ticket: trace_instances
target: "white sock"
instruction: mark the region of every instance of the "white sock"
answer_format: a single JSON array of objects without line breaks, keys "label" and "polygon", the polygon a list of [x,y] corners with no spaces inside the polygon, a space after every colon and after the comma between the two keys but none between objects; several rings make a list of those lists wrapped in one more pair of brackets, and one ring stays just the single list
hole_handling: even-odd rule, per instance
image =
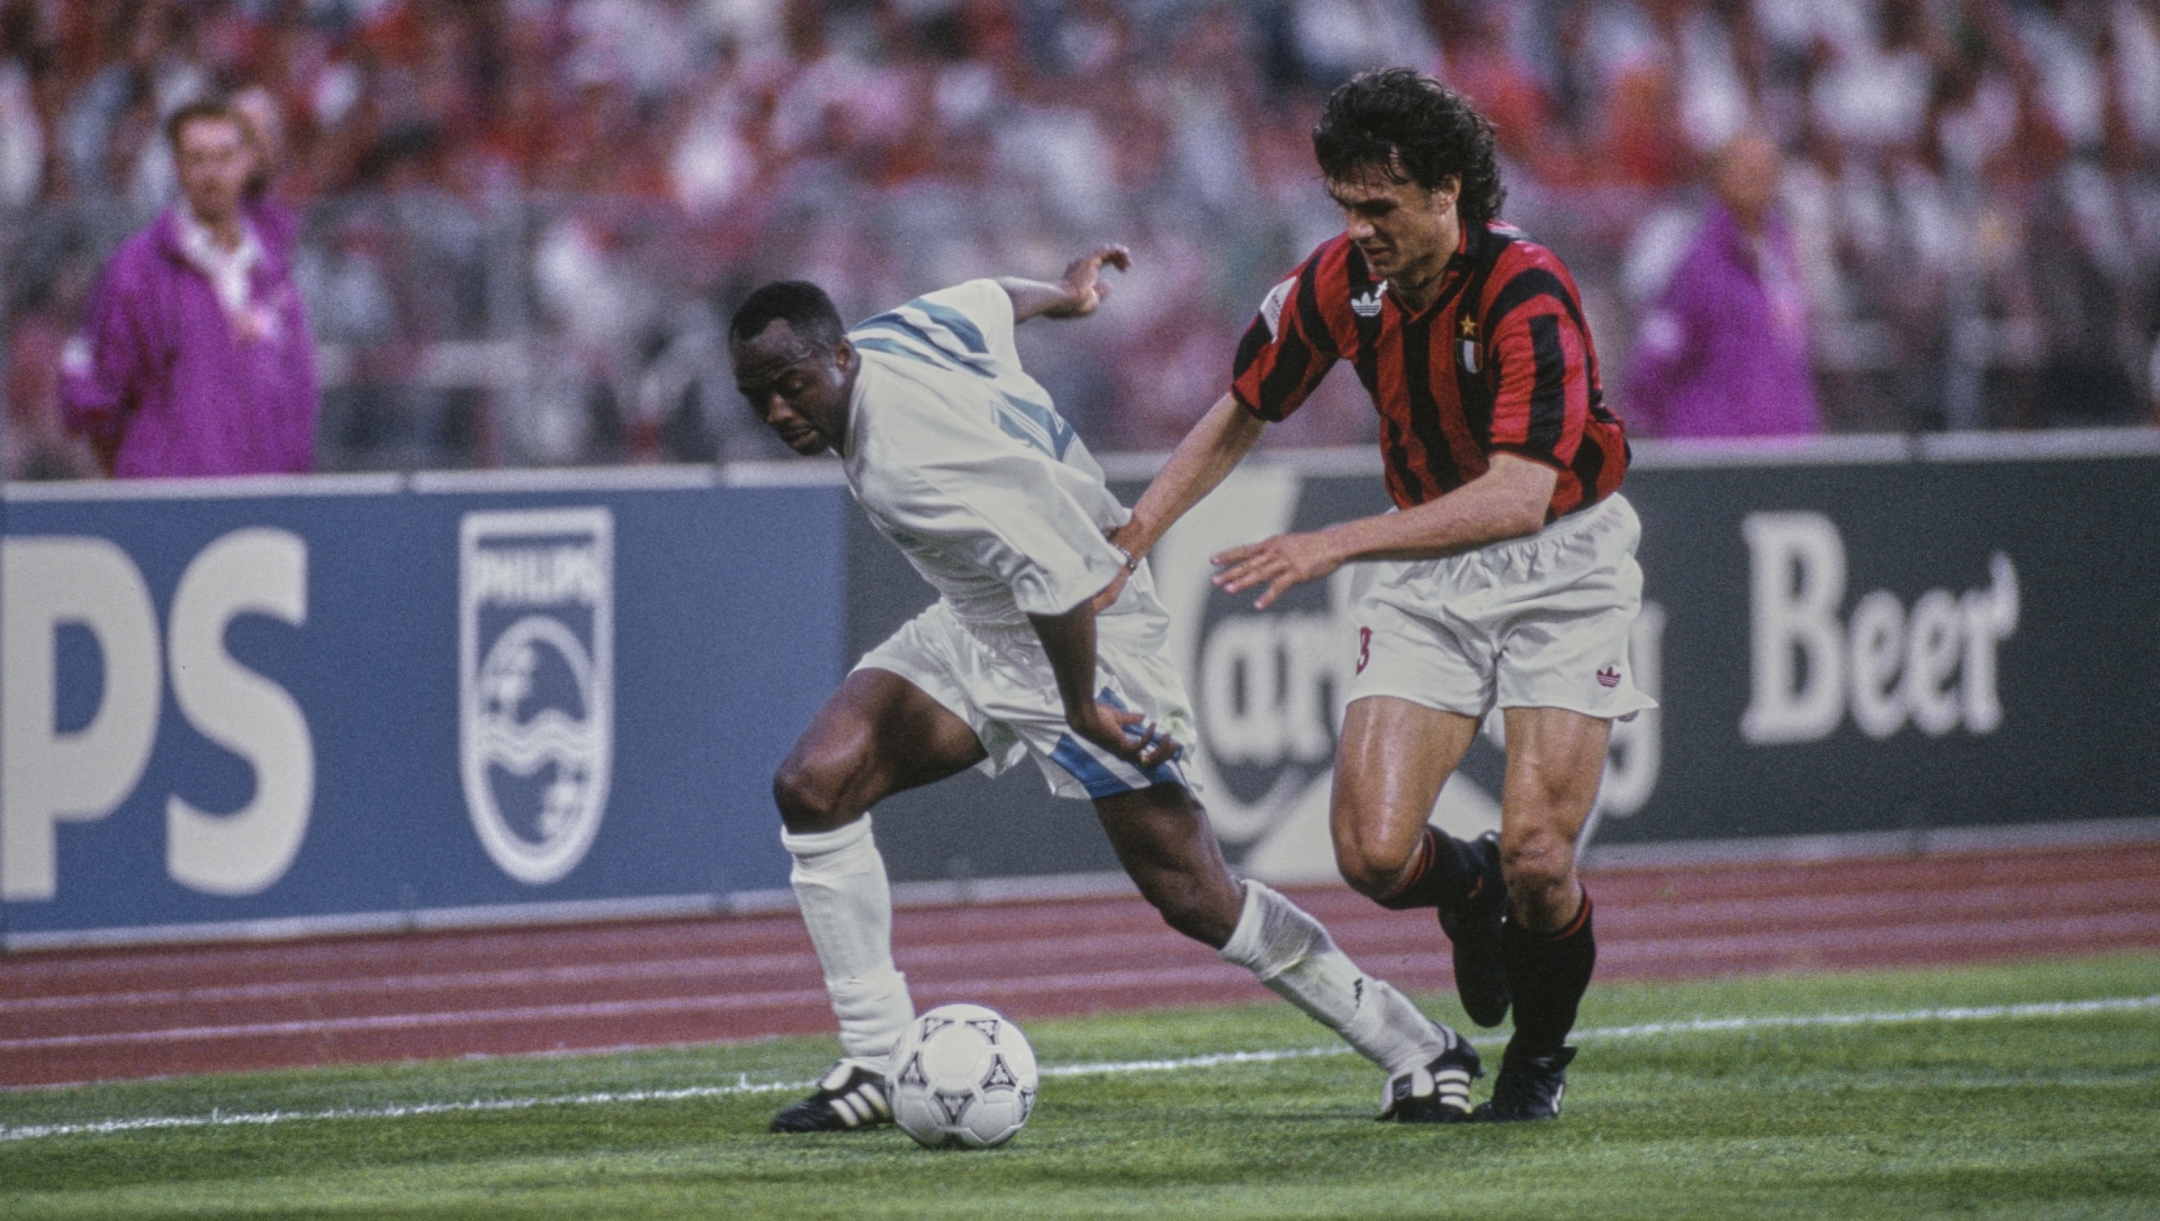
[{"label": "white sock", "polygon": [[840,1039],[846,1056],[880,1068],[914,1013],[904,975],[895,968],[891,953],[892,904],[888,876],[872,836],[870,816],[832,831],[799,835],[782,830],[781,841],[794,859],[790,879],[821,966],[840,1029]]},{"label": "white sock", "polygon": [[1219,957],[1253,971],[1260,982],[1336,1032],[1357,1051],[1392,1074],[1423,1067],[1454,1046],[1459,1037],[1446,1026],[1432,1021],[1387,982],[1366,975],[1335,944],[1319,922],[1266,885],[1247,879],[1241,918]]}]

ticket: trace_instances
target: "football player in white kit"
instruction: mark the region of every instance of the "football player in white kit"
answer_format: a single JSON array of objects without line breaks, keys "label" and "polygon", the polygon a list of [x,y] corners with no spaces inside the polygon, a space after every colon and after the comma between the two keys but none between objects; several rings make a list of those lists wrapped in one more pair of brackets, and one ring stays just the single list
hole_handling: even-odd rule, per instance
[{"label": "football player in white kit", "polygon": [[1164,654],[1167,620],[1146,567],[1108,539],[1130,516],[1105,487],[1102,470],[1016,356],[1013,327],[1032,318],[1090,315],[1107,294],[1101,268],[1130,266],[1123,247],[1102,247],[1072,262],[1059,282],[981,279],[927,295],[844,331],[831,300],[815,285],[790,280],[754,291],[731,319],[730,348],[737,384],[755,412],[798,454],[839,453],[848,486],[873,523],[939,593],[938,601],[863,658],[816,715],[774,778],[793,884],[832,999],[844,1055],[810,1096],[776,1115],[773,1131],[843,1131],[888,1122],[884,1060],[915,1010],[891,953],[891,893],[868,811],[884,796],[977,767],[993,775],[1032,755],[1056,794],[1091,800],[1125,870],[1173,928],[1202,942],[1326,1025],[1389,1074],[1380,1117],[1411,1123],[1463,1120],[1479,1056],[1455,1031],[1428,1018],[1389,984],[1360,972],[1317,921],[1272,889],[1230,873],[1180,763],[1194,732],[1186,692]]}]

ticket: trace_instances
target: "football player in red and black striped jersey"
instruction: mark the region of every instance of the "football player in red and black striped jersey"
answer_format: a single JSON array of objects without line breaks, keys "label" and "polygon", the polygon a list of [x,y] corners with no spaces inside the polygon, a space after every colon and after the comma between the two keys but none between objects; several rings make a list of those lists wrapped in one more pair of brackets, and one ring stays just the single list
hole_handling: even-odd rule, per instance
[{"label": "football player in red and black striped jersey", "polygon": [[[1604,405],[1593,343],[1572,277],[1557,256],[1496,217],[1503,199],[1490,124],[1469,101],[1430,76],[1392,68],[1358,76],[1336,90],[1314,135],[1315,155],[1346,226],[1268,294],[1237,351],[1230,390],[1189,432],[1116,539],[1139,555],[1245,457],[1267,424],[1294,413],[1337,360],[1350,361],[1380,415],[1385,477],[1396,510],[1312,532],[1277,536],[1215,556],[1217,585],[1231,592],[1261,589],[1256,606],[1357,561],[1358,662],[1338,747],[1331,822],[1339,869],[1352,885],[1389,907],[1435,907],[1454,945],[1458,989],[1473,1019],[1497,1025],[1512,1004],[1516,1025],[1492,1100],[1476,1111],[1485,1120],[1555,1117],[1573,1049],[1563,1045],[1595,962],[1590,900],[1575,872],[1575,849],[1601,780],[1611,720],[1653,706],[1630,679],[1625,643],[1640,604],[1639,523],[1619,491],[1630,456],[1621,420]],[[1427,825],[1437,795],[1492,709],[1501,709],[1508,752],[1499,837],[1464,843]]]}]

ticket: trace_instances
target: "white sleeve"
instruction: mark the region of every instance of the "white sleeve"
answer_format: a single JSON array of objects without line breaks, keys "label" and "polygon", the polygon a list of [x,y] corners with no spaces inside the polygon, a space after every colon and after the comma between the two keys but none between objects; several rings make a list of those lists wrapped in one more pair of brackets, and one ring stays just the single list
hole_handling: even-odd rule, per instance
[{"label": "white sleeve", "polygon": [[993,279],[977,279],[919,297],[908,303],[911,308],[922,310],[974,351],[988,354],[1005,372],[1022,373],[1014,338],[1014,308],[1009,293]]},{"label": "white sleeve", "polygon": [[953,444],[887,468],[890,480],[877,498],[881,512],[893,526],[995,575],[1011,590],[1016,606],[1027,615],[1062,615],[1108,586],[1122,568],[1123,559],[1069,488],[1070,472],[1019,445],[970,445],[956,437]]}]

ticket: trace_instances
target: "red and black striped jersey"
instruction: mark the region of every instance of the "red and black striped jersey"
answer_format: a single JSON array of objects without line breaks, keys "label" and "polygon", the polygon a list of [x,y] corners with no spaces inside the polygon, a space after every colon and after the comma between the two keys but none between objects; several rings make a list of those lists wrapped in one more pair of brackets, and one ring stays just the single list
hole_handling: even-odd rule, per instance
[{"label": "red and black striped jersey", "polygon": [[1556,255],[1502,222],[1465,227],[1462,243],[1443,271],[1439,295],[1425,310],[1412,317],[1368,271],[1363,255],[1346,235],[1325,243],[1269,294],[1238,348],[1232,392],[1241,405],[1263,420],[1278,421],[1297,409],[1338,359],[1350,360],[1382,418],[1381,443],[1389,493],[1405,509],[1442,496],[1483,474],[1494,451],[1512,452],[1554,467],[1560,475],[1546,515],[1549,521],[1592,505],[1619,489],[1630,457],[1622,422],[1603,402],[1594,348],[1572,277]]}]

